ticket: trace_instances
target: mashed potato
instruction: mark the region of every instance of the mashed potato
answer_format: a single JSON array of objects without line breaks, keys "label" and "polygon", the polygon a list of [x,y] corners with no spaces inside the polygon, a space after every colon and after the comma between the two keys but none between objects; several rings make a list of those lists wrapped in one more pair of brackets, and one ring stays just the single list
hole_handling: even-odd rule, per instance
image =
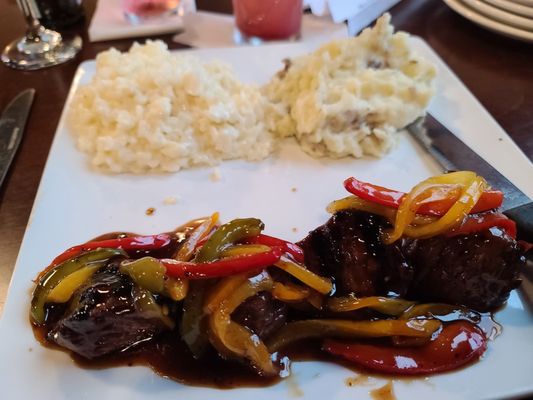
[{"label": "mashed potato", "polygon": [[379,19],[373,28],[366,29],[357,37],[334,41],[325,45],[313,53],[287,61],[287,68],[278,74],[263,90],[271,103],[269,107],[269,128],[281,136],[296,136],[304,150],[312,155],[340,157],[349,156],[360,157],[365,154],[381,156],[393,146],[397,132],[423,114],[434,91],[433,83],[436,72],[434,66],[412,52],[408,43],[408,34],[401,32],[393,34],[393,28],[390,24],[390,17],[387,13]]},{"label": "mashed potato", "polygon": [[273,150],[273,138],[264,124],[265,99],[257,88],[245,85],[238,80],[229,66],[218,62],[204,63],[191,56],[170,54],[163,42],[148,42],[144,45],[135,44],[128,53],[121,53],[113,49],[102,53],[97,57],[95,74],[90,83],[80,88],[73,101],[69,116],[69,125],[77,140],[78,147],[89,155],[93,166],[104,171],[116,173],[125,172],[142,173],[148,171],[174,171],[198,165],[214,165],[225,159],[243,158],[249,160],[258,160],[267,157]]}]

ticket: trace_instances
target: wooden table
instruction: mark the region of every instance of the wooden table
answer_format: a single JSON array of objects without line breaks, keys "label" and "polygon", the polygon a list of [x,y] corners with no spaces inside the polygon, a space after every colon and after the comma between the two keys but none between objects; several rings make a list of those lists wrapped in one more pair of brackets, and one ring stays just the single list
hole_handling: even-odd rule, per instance
[{"label": "wooden table", "polygon": [[[439,0],[404,0],[391,10],[394,25],[398,28],[423,37],[448,64],[515,141],[531,160],[533,156],[533,118],[531,112],[533,108],[533,45],[519,42],[499,36],[480,28],[456,14]],[[94,10],[96,0],[85,0],[87,19],[85,25],[78,28],[84,39],[84,47],[76,60],[63,65],[35,72],[14,71],[0,64],[0,108],[24,88],[34,87],[37,93],[25,135],[13,165],[0,191],[0,313],[3,306],[9,282],[56,127],[75,71],[81,61],[94,58],[97,53],[113,46],[120,50],[128,50],[132,40],[91,43],[87,39],[86,28]],[[0,0],[0,49],[24,32],[24,22],[14,0]],[[214,11],[231,12],[231,0],[197,0],[198,8]],[[171,41],[172,34],[158,37],[165,40],[172,49],[184,47]]]}]

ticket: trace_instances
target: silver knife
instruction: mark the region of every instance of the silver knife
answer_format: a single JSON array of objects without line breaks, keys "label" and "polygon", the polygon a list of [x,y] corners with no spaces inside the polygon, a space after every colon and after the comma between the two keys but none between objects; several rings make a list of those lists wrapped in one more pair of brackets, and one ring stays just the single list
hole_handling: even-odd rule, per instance
[{"label": "silver knife", "polygon": [[[516,222],[517,226],[517,238],[533,243],[533,203],[530,198],[521,191],[512,183],[431,115],[427,114],[425,118],[419,119],[406,128],[414,137],[439,163],[445,171],[458,170],[471,170],[484,177],[493,188],[500,190],[504,193],[504,202],[502,206],[503,213]],[[521,296],[533,313],[533,250],[530,250],[526,257],[526,265],[522,273],[522,283],[520,288]]]},{"label": "silver knife", "polygon": [[6,107],[0,117],[0,187],[1,187],[5,177],[20,143],[32,104],[35,93],[35,89],[27,89],[16,96]]},{"label": "silver knife", "polygon": [[519,238],[533,243],[533,204],[532,200],[487,162],[431,115],[427,114],[425,118],[419,119],[406,128],[422,146],[438,161],[445,171],[460,170],[475,171],[478,175],[483,176],[494,189],[501,190],[504,194],[504,202],[501,207],[504,214],[516,222]]}]

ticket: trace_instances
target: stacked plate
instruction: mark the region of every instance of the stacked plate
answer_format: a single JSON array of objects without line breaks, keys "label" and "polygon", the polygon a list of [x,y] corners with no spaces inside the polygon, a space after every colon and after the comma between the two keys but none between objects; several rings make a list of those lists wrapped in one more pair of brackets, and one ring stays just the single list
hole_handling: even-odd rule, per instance
[{"label": "stacked plate", "polygon": [[533,0],[443,0],[446,4],[458,13],[476,23],[488,29],[504,35],[525,41],[533,42]]}]

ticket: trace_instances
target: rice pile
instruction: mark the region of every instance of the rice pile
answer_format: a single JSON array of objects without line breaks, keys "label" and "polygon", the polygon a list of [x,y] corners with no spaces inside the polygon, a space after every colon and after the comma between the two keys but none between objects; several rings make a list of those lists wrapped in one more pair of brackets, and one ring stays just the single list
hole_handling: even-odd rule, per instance
[{"label": "rice pile", "polygon": [[218,62],[205,63],[192,56],[171,54],[164,43],[148,41],[144,46],[136,44],[125,54],[112,49],[99,54],[96,63],[96,73],[89,84],[81,87],[75,96],[69,116],[69,125],[77,140],[78,147],[90,156],[91,164],[97,169],[114,173],[126,172],[141,173],[149,171],[176,171],[194,166],[218,164],[221,160],[239,158],[250,160],[259,160],[268,156],[273,150],[273,137],[265,127],[264,119],[265,101],[258,88],[245,85],[238,80],[229,66]]},{"label": "rice pile", "polygon": [[412,51],[408,42],[409,35],[403,32],[394,33],[390,21],[390,16],[386,14],[379,19],[373,28],[365,29],[358,37],[332,41],[315,52],[288,61],[286,70],[281,72],[263,89],[271,104],[269,108],[269,127],[280,136],[296,136],[305,151],[315,156],[327,156],[340,157],[349,156],[360,157],[365,154],[381,156],[393,147],[397,132],[424,114],[434,90],[435,67]]}]

